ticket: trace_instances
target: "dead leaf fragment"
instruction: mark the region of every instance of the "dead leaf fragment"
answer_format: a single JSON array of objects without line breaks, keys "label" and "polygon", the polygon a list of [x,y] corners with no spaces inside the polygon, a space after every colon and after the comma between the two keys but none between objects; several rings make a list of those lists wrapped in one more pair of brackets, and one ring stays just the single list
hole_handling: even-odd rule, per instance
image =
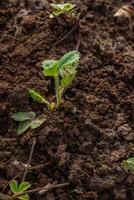
[{"label": "dead leaf fragment", "polygon": [[125,17],[130,18],[134,16],[134,8],[130,5],[125,5],[123,6],[117,10],[117,11],[114,16],[115,17]]}]

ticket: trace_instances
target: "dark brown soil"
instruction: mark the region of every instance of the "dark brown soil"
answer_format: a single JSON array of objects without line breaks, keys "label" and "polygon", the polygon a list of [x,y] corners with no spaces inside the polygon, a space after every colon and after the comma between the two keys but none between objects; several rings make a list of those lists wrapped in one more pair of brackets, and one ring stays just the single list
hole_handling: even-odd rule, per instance
[{"label": "dark brown soil", "polygon": [[[42,187],[49,183],[58,183],[70,182],[69,187],[55,189],[44,196],[31,195],[31,199],[50,200],[125,200],[134,199],[134,176],[130,174],[126,174],[122,168],[121,163],[130,156],[134,156],[134,89],[134,29],[132,34],[130,34],[127,19],[114,19],[113,16],[117,9],[125,3],[132,3],[132,1],[124,0],[74,0],[82,14],[79,26],[69,37],[57,45],[54,45],[70,31],[74,25],[70,25],[63,19],[51,21],[48,16],[45,1],[41,0],[32,0],[30,4],[25,0],[1,0],[0,3],[0,191],[15,176],[20,172],[12,164],[15,159],[20,162],[27,163],[33,139],[35,137],[37,141],[31,163],[32,166],[48,163],[46,166],[34,170],[30,170],[26,180],[32,184],[32,188]],[[68,51],[76,49],[79,33],[81,37],[79,50],[81,53],[81,61],[76,80],[71,88],[65,93],[63,105],[56,111],[48,116],[48,119],[42,127],[35,131],[29,131],[21,137],[16,136],[16,124],[11,118],[12,113],[20,111],[34,111],[40,114],[43,112],[43,107],[39,104],[32,101],[28,96],[28,88],[34,88],[40,91],[48,98],[54,95],[53,87],[50,81],[42,75],[41,63],[44,59],[53,58],[58,58]],[[3,193],[8,194],[8,187]],[[17,180],[21,180],[21,175]]]}]

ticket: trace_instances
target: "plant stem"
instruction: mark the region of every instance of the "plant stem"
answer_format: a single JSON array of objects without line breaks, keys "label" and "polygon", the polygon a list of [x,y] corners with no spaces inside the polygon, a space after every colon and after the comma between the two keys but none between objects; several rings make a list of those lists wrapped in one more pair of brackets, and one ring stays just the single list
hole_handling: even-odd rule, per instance
[{"label": "plant stem", "polygon": [[61,103],[61,96],[59,90],[59,77],[57,76],[56,75],[54,81],[55,79],[55,90],[56,96],[57,106],[56,104],[57,108]]},{"label": "plant stem", "polygon": [[45,98],[44,103],[45,104],[46,104],[49,109],[51,109],[51,105]]}]

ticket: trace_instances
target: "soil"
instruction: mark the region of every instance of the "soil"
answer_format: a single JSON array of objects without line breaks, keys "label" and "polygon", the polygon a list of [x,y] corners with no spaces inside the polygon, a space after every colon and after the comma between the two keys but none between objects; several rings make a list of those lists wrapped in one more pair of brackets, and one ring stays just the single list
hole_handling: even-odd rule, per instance
[{"label": "soil", "polygon": [[[122,167],[121,163],[129,157],[134,156],[134,90],[134,34],[130,32],[127,18],[121,18],[116,19],[113,17],[118,8],[126,3],[134,3],[131,1],[120,0],[116,1],[112,0],[74,0],[70,1],[77,4],[78,12],[81,12],[79,24],[69,36],[62,41],[59,41],[76,25],[67,22],[65,18],[60,18],[57,20],[50,20],[47,4],[42,0],[33,0],[29,1],[23,0],[1,0],[0,5],[0,191],[2,191],[6,184],[22,170],[14,165],[14,160],[26,164],[31,150],[33,139],[36,139],[36,144],[31,162],[31,166],[36,166],[42,164],[47,165],[29,171],[26,180],[32,184],[32,188],[37,188],[42,187],[48,184],[59,184],[69,182],[69,186],[54,189],[41,196],[36,193],[30,195],[30,199],[35,200],[118,200],[134,199],[134,175],[126,173]],[[64,53],[77,48],[80,41],[79,50],[81,54],[81,60],[76,79],[73,84],[64,94],[62,106],[56,111],[48,115],[47,121],[38,129],[25,133],[21,137],[17,137],[16,130],[16,124],[11,117],[12,113],[20,111],[34,111],[38,114],[42,114],[44,109],[42,105],[34,102],[28,97],[28,89],[32,88],[36,89],[46,96],[48,99],[54,96],[53,84],[51,80],[44,77],[42,73],[41,62],[45,59],[53,59],[60,58]],[[3,194],[10,194],[8,186]],[[16,179],[21,182],[22,174]]]}]

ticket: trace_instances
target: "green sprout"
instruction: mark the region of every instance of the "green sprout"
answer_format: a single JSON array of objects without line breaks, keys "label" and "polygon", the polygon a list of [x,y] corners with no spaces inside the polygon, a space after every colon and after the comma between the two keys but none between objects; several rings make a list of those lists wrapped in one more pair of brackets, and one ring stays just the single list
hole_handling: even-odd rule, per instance
[{"label": "green sprout", "polygon": [[36,118],[36,114],[33,112],[17,112],[19,113],[14,113],[12,116],[13,119],[19,123],[18,126],[17,131],[17,135],[21,135],[23,133],[28,129],[31,128],[32,130],[37,128],[41,126],[46,120],[46,116],[45,115],[41,115],[37,117]]},{"label": "green sprout", "polygon": [[47,60],[43,61],[43,72],[44,76],[51,77],[54,79],[55,86],[56,102],[57,103],[52,102],[48,102],[40,93],[35,90],[31,89],[29,91],[30,96],[36,101],[43,104],[47,104],[45,105],[52,111],[62,103],[62,97],[67,88],[70,86],[75,78],[79,61],[80,57],[80,55],[78,51],[71,51],[67,53],[59,60]]},{"label": "green sprout", "polygon": [[31,186],[31,184],[27,182],[21,182],[19,186],[18,183],[16,180],[13,180],[10,184],[10,189],[13,194],[12,198],[14,199],[25,200],[29,200],[29,196],[26,192]]},{"label": "green sprout", "polygon": [[122,163],[122,166],[126,172],[129,172],[134,173],[134,157],[132,157],[126,160]]},{"label": "green sprout", "polygon": [[63,14],[70,13],[72,13],[74,8],[75,8],[75,5],[70,3],[57,4],[51,3],[50,5],[52,9],[52,14],[49,15],[50,19],[51,18],[57,17]]}]

